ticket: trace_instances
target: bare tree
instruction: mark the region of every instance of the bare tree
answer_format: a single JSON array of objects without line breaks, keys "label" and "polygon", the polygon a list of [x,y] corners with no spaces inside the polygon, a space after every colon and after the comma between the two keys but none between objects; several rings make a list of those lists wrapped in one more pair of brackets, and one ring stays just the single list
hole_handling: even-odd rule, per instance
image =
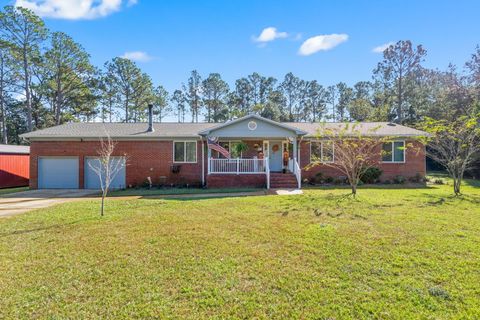
[{"label": "bare tree", "polygon": [[[360,180],[367,170],[379,164],[384,153],[382,146],[385,143],[395,140],[395,137],[388,137],[377,135],[378,127],[370,129],[365,132],[359,129],[360,124],[345,123],[337,126],[328,128],[324,125],[317,134],[318,139],[323,143],[321,157],[314,157],[310,166],[323,165],[330,167],[337,170],[346,177],[351,188],[351,195],[355,198]],[[325,145],[327,150],[325,155]]]},{"label": "bare tree", "polygon": [[112,140],[107,133],[106,139],[102,138],[100,140],[100,147],[97,151],[98,155],[98,161],[89,162],[89,166],[97,176],[99,179],[102,192],[101,211],[101,216],[105,215],[104,214],[104,207],[105,199],[108,193],[110,186],[112,182],[120,171],[127,165],[127,158],[125,154],[124,157],[114,157],[112,156],[114,152],[116,145]]},{"label": "bare tree", "polygon": [[461,184],[465,171],[469,169],[474,165],[475,159],[475,155],[480,152],[480,113],[467,116],[461,116],[454,120],[436,120],[428,118],[422,123],[422,128],[432,136],[424,138],[428,144],[427,156],[445,167],[450,176],[453,180],[454,192],[456,196],[461,195]]}]

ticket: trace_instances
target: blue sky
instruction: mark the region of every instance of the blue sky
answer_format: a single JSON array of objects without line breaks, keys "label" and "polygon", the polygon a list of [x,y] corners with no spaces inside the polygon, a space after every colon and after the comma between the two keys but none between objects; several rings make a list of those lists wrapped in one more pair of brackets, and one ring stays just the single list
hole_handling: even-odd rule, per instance
[{"label": "blue sky", "polygon": [[[147,55],[137,64],[151,76],[155,84],[163,84],[169,91],[177,88],[188,78],[190,70],[197,69],[204,77],[211,72],[219,72],[232,86],[235,79],[256,72],[281,79],[287,71],[307,80],[317,79],[324,86],[344,81],[351,85],[357,81],[370,79],[372,70],[381,58],[381,53],[372,52],[373,48],[402,39],[410,39],[415,44],[423,44],[428,51],[425,66],[443,69],[451,62],[460,66],[469,58],[476,45],[480,43],[480,25],[478,21],[480,1],[305,1],[236,0],[212,1],[95,0],[82,9],[77,5],[82,0],[17,0],[16,2],[33,8],[44,17],[47,25],[52,30],[60,30],[69,34],[91,54],[92,62],[98,66],[115,56],[121,56],[128,52],[141,52]],[[306,40],[314,36],[338,34],[331,48],[306,55],[299,54],[299,49]],[[268,27],[276,28],[278,39],[267,42],[254,41]],[[16,3],[11,1],[0,1],[4,4]]]}]

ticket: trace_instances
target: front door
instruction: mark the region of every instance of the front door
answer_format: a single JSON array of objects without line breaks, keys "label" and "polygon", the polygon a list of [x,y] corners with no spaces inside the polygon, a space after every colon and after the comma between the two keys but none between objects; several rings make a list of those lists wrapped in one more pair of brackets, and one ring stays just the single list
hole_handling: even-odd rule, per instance
[{"label": "front door", "polygon": [[282,141],[269,141],[269,161],[270,171],[275,171],[279,172],[283,170],[282,161],[282,153],[283,155],[282,146]]}]

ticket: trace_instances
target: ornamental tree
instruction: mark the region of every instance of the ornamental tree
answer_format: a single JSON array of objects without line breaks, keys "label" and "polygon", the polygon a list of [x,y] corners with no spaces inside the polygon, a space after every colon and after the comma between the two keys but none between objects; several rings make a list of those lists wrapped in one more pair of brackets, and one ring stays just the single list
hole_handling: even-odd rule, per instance
[{"label": "ornamental tree", "polygon": [[[324,124],[317,134],[317,139],[324,143],[329,151],[326,156],[323,151],[320,158],[314,158],[310,166],[323,165],[335,169],[346,177],[351,188],[351,194],[355,199],[357,192],[357,188],[361,178],[367,170],[378,165],[385,153],[382,147],[383,143],[390,143],[397,138],[393,136],[384,136],[377,134],[379,127],[375,127],[367,130],[361,130],[361,124],[355,123],[345,123],[332,127],[327,128]],[[409,143],[404,145],[402,149],[413,148],[413,144]]]},{"label": "ornamental tree", "polygon": [[427,150],[427,156],[442,165],[447,171],[449,175],[453,180],[454,192],[456,196],[461,195],[461,184],[465,171],[469,169],[473,166],[475,159],[475,155],[480,152],[480,113],[471,113],[471,114],[459,117],[453,120],[435,120],[431,118],[427,118],[421,125],[422,129],[431,135],[424,139],[428,145]]}]

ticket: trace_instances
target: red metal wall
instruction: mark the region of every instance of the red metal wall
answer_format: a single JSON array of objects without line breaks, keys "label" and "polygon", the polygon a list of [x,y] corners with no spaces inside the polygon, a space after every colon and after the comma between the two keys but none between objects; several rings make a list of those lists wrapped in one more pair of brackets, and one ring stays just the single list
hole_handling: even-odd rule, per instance
[{"label": "red metal wall", "polygon": [[30,156],[27,154],[0,154],[0,188],[14,187],[23,186],[28,186],[29,182],[29,160]]}]

